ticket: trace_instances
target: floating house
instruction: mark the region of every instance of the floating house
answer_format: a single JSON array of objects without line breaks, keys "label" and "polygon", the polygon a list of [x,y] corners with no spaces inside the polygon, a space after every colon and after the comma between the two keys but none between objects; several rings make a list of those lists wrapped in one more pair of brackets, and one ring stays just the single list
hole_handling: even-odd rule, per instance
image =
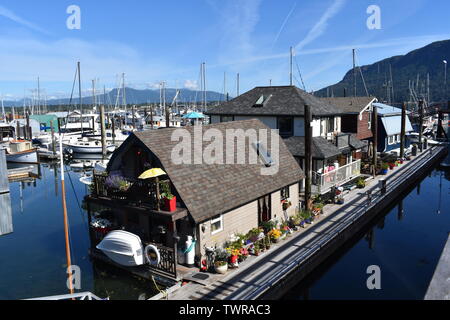
[{"label": "floating house", "polygon": [[[372,105],[378,109],[378,152],[384,153],[391,152],[398,152],[401,146],[401,133],[402,113],[402,109],[380,103],[375,103]],[[408,116],[406,118],[406,134],[410,133],[414,131],[411,123]],[[410,142],[407,138],[405,141],[405,148],[409,148]]]},{"label": "floating house", "polygon": [[379,101],[373,97],[337,97],[335,98],[322,98],[321,100],[325,101],[339,108],[343,113],[341,116],[341,128],[342,132],[351,133],[355,135],[356,139],[370,141],[373,139],[372,123],[373,109],[373,104]]},{"label": "floating house", "polygon": [[219,123],[249,119],[258,119],[272,129],[278,129],[281,137],[283,137],[287,146],[302,168],[305,164],[305,131],[304,108],[307,104],[311,109],[313,119],[312,123],[313,131],[313,162],[312,166],[313,174],[313,192],[323,194],[329,192],[333,186],[343,184],[359,176],[361,167],[361,154],[367,144],[359,140],[353,132],[348,133],[343,131],[341,118],[346,113],[334,104],[316,97],[294,86],[272,86],[270,87],[257,87],[232,100],[210,109],[206,114],[210,116],[211,123]]},{"label": "floating house", "polygon": [[[257,119],[177,129],[155,130],[133,133],[112,156],[105,175],[94,175],[93,193],[86,198],[91,223],[101,219],[109,221],[107,231],[121,229],[140,237],[144,246],[154,245],[160,253],[161,261],[157,266],[146,266],[154,271],[176,278],[179,270],[177,253],[191,237],[195,240],[195,255],[198,262],[205,254],[205,247],[219,246],[234,235],[247,232],[264,222],[276,219],[282,222],[297,212],[299,201],[299,183],[304,177],[302,170],[278,134],[271,134],[269,128]],[[212,144],[198,142],[212,133],[219,137],[217,148],[225,150],[223,154],[218,149],[211,153]],[[142,181],[142,174],[153,169],[163,170],[164,175]],[[106,233],[92,230],[93,248],[101,241]],[[242,155],[253,155],[255,161],[240,161]],[[236,139],[224,139],[231,132],[237,134]],[[268,132],[266,141],[258,132]],[[251,137],[253,131],[258,133],[256,140]],[[291,207],[284,207],[285,202],[292,203]],[[230,141],[236,144],[230,147]],[[180,154],[180,142],[183,149]],[[207,156],[213,154],[213,160]],[[244,137],[239,143],[239,137]]]}]

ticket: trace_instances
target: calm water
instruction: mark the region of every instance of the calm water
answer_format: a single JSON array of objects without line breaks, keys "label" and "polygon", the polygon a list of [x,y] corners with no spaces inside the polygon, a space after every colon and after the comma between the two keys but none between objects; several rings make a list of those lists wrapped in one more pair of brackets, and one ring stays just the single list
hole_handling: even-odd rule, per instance
[{"label": "calm water", "polygon": [[[399,215],[398,203],[372,226],[368,226],[366,234],[356,238],[320,269],[286,296],[287,299],[390,299],[422,299],[433,274],[450,229],[450,171],[440,171],[436,169],[403,199],[403,213]],[[59,170],[47,165],[40,165],[41,178],[32,183],[10,183],[12,202],[14,233],[0,237],[0,299],[19,299],[62,294],[66,294],[65,253]],[[87,193],[86,187],[78,181],[82,174],[70,171],[65,174],[72,249],[72,262],[82,269],[82,291],[90,291],[100,296],[115,299],[137,299],[143,294],[150,298],[155,292],[151,283],[133,277],[108,266],[90,261],[88,254],[89,242],[87,218],[80,202]],[[369,265],[378,265],[381,269],[382,291],[369,291],[366,286],[367,275],[366,270]]]},{"label": "calm water", "polygon": [[[0,299],[20,299],[63,294],[67,294],[65,266],[66,262],[61,198],[59,168],[55,171],[54,167],[46,165],[41,165],[41,178],[32,183],[10,183],[14,230],[12,234],[0,237]],[[81,268],[81,288],[79,292],[90,291],[103,298],[108,296],[112,299],[137,299],[143,294],[149,297],[155,294],[151,284],[133,277],[108,266],[90,261],[88,254],[89,242],[87,216],[80,203],[87,192],[86,187],[78,181],[82,173],[70,172],[70,167],[67,167],[66,178],[67,205],[70,224],[70,235],[72,255],[72,264],[77,265]]]},{"label": "calm water", "polygon": [[[450,169],[436,169],[408,194],[400,196],[404,199],[398,202],[395,207],[387,211],[385,216],[378,219],[372,225],[368,227],[365,234],[354,239],[316,272],[286,295],[285,299],[423,299],[436,267],[450,231]],[[366,272],[367,266],[376,265],[381,268],[381,290],[368,290],[366,284],[369,276]]]}]

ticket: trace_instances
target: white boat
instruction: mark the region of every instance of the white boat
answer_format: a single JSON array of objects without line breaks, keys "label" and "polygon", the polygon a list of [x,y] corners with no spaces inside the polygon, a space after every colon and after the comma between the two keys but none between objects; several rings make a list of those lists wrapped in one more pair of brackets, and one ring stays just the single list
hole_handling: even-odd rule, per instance
[{"label": "white boat", "polygon": [[6,147],[6,158],[7,162],[14,163],[38,163],[38,158],[37,149],[33,148],[31,141],[12,141],[9,143],[9,147]]},{"label": "white boat", "polygon": [[144,265],[146,261],[145,261],[143,245],[139,236],[125,231],[112,231],[106,235],[106,236],[96,248],[101,251],[112,260],[120,265],[131,267]]},{"label": "white boat", "polygon": [[[73,153],[100,154],[102,153],[102,145],[100,141],[88,141],[87,139],[83,139],[75,142],[64,143],[64,147],[68,150],[69,150]],[[115,145],[108,143],[106,147],[107,151],[107,152],[111,153],[115,151],[116,147]]]}]

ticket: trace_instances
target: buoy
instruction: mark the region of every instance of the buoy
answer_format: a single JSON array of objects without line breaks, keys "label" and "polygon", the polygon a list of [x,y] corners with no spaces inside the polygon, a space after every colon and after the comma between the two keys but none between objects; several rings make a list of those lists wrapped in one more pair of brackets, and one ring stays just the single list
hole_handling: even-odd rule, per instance
[{"label": "buoy", "polygon": [[158,249],[154,246],[152,245],[150,245],[145,248],[145,257],[149,264],[153,266],[158,266],[161,260],[160,253]]}]

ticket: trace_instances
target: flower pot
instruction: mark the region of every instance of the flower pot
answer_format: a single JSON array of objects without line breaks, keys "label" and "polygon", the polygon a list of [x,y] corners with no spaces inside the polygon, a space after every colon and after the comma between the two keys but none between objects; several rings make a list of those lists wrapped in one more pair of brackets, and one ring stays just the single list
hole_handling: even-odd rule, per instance
[{"label": "flower pot", "polygon": [[170,200],[164,197],[164,207],[165,211],[169,212],[173,212],[176,211],[176,204],[177,200],[176,197],[174,197]]},{"label": "flower pot", "polygon": [[215,267],[215,269],[216,273],[221,274],[226,274],[226,273],[228,270],[228,264],[223,264],[225,265],[220,266],[216,264]]},{"label": "flower pot", "polygon": [[382,175],[387,175],[388,173],[388,169],[383,169],[381,172]]}]

